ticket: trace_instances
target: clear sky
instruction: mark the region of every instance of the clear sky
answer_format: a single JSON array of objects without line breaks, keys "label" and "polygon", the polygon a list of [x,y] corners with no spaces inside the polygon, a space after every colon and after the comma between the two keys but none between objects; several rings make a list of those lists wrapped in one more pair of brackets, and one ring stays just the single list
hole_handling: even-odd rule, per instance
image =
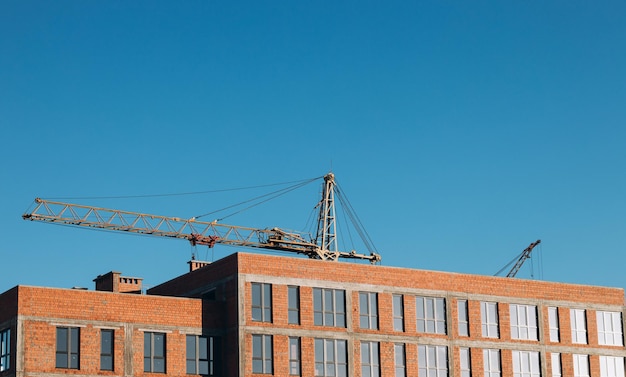
[{"label": "clear sky", "polygon": [[[543,240],[517,277],[626,288],[626,4],[622,1],[167,1],[2,1],[0,5],[0,293],[18,284],[63,287],[93,287],[92,278],[112,270],[143,279],[147,288],[185,272],[193,249],[185,241],[102,232],[24,221],[20,218],[36,197],[65,198],[72,202],[179,217],[201,215],[262,194],[257,190],[142,198],[105,199],[101,197],[198,192],[290,182],[323,175],[332,170],[381,255],[383,265],[493,275],[534,240]],[[301,230],[318,200],[321,181],[227,219],[227,224]],[[238,250],[230,246],[195,250],[200,259],[217,259]]]}]

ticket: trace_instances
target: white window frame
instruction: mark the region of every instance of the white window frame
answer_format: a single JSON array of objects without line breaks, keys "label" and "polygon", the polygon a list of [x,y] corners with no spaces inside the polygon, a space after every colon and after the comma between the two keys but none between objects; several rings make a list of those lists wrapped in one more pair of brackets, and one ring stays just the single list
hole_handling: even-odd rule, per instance
[{"label": "white window frame", "polygon": [[598,343],[601,345],[623,346],[622,315],[621,312],[601,311],[596,311],[598,335]]},{"label": "white window frame", "polygon": [[460,364],[460,377],[471,377],[471,358],[470,349],[468,348],[460,348],[459,350]]},{"label": "white window frame", "polygon": [[499,328],[498,307],[498,303],[494,302],[481,302],[481,312],[482,334],[483,337],[492,338],[499,338]]},{"label": "white window frame", "polygon": [[348,371],[347,341],[342,339],[314,339],[314,360],[315,366],[314,377],[348,377]]},{"label": "white window frame", "polygon": [[289,375],[296,376],[301,376],[301,339],[298,337],[289,337]]},{"label": "white window frame", "polygon": [[501,377],[501,366],[500,349],[484,349],[483,352],[484,377]]},{"label": "white window frame", "polygon": [[562,375],[561,358],[561,354],[559,353],[551,353],[551,376],[554,377],[561,377]]},{"label": "white window frame", "polygon": [[418,377],[448,377],[448,350],[447,346],[422,345],[418,345]]},{"label": "white window frame", "polygon": [[513,377],[540,377],[541,373],[539,357],[539,353],[534,351],[524,351],[512,350],[513,368]]},{"label": "white window frame", "polygon": [[599,358],[600,362],[600,377],[625,377],[624,364],[624,357],[608,356],[602,356],[602,354]]},{"label": "white window frame", "polygon": [[403,295],[395,294],[392,297],[393,325],[394,331],[404,332],[404,304]]},{"label": "white window frame", "polygon": [[468,300],[457,300],[458,324],[458,330],[459,336],[463,336],[465,337],[469,336],[469,321]]},{"label": "white window frame", "polygon": [[550,342],[558,343],[560,341],[559,330],[559,322],[558,307],[548,307],[549,330],[549,336]]},{"label": "white window frame", "polygon": [[580,354],[573,354],[572,357],[573,357],[574,377],[590,377],[589,370],[589,359],[588,355]]},{"label": "white window frame", "polygon": [[345,291],[339,289],[317,288],[313,288],[313,294],[314,326],[325,326],[346,328],[346,314]]},{"label": "white window frame", "polygon": [[511,339],[530,340],[538,340],[537,315],[537,307],[533,305],[509,304],[510,311]]},{"label": "white window frame", "polygon": [[579,344],[587,344],[587,334],[586,315],[586,311],[583,309],[570,309],[570,316],[572,339],[572,343]]},{"label": "white window frame", "polygon": [[360,319],[359,323],[361,329],[365,329],[378,330],[378,298],[377,293],[371,292],[359,292],[359,307],[360,313],[359,317]]},{"label": "white window frame", "polygon": [[394,344],[394,359],[395,373],[395,377],[406,377],[406,351],[405,344],[401,343],[396,343],[398,344]]},{"label": "white window frame", "polygon": [[360,343],[361,355],[361,377],[380,377],[380,347],[378,342],[369,341],[364,341]]},{"label": "white window frame", "polygon": [[446,334],[446,304],[444,298],[436,297],[432,297],[416,296],[416,303],[417,331],[421,333]]}]

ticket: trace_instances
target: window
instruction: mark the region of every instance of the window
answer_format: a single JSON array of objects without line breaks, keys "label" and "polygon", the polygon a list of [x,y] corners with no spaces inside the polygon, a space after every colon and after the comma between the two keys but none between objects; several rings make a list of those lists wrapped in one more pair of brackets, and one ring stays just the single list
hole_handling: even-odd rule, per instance
[{"label": "window", "polygon": [[252,372],[259,374],[273,374],[273,369],[272,335],[252,335]]},{"label": "window", "polygon": [[345,291],[341,290],[331,289],[313,288],[314,312],[314,324],[320,326],[346,327],[345,300]]},{"label": "window", "polygon": [[513,339],[534,340],[538,340],[537,325],[537,308],[533,305],[526,305],[510,304],[511,337]]},{"label": "window", "polygon": [[540,367],[539,362],[539,352],[521,351],[512,351],[513,361],[513,372],[514,377],[540,377],[541,375]]},{"label": "window", "polygon": [[418,345],[418,377],[447,377],[448,373],[447,364],[448,366],[447,351],[447,346],[432,346]]},{"label": "window", "polygon": [[561,369],[561,358],[559,353],[551,353],[551,359],[552,377],[561,377],[562,372]]},{"label": "window", "polygon": [[622,357],[604,356],[600,356],[600,377],[624,377],[624,358]]},{"label": "window", "polygon": [[144,372],[165,373],[166,363],[165,353],[166,347],[165,340],[166,342],[165,333],[148,332],[144,332]]},{"label": "window", "polygon": [[378,323],[377,294],[370,292],[360,292],[359,295],[360,319],[360,328],[378,330]]},{"label": "window", "polygon": [[268,322],[272,321],[271,309],[272,303],[271,288],[271,284],[261,283],[252,283],[252,321]]},{"label": "window", "polygon": [[294,337],[289,337],[289,375],[301,376],[301,353],[300,338]]},{"label": "window", "polygon": [[380,377],[379,345],[378,342],[361,342],[361,377]]},{"label": "window", "polygon": [[460,370],[461,374],[460,377],[471,377],[471,365],[470,352],[469,348],[460,348]]},{"label": "window", "polygon": [[406,377],[406,359],[405,344],[394,344],[394,353],[395,373],[395,377]]},{"label": "window", "polygon": [[573,355],[574,371],[574,377],[589,377],[589,370],[588,355],[575,354]]},{"label": "window", "polygon": [[215,338],[206,336],[194,335],[186,335],[186,374],[197,374],[207,376],[211,376],[215,375],[215,357],[214,353],[215,347]]},{"label": "window", "polygon": [[315,347],[315,377],[347,377],[348,372],[346,340],[320,339],[315,339],[314,343]]},{"label": "window", "polygon": [[571,330],[573,343],[586,344],[587,342],[587,334],[586,325],[585,310],[581,309],[571,309],[570,312]]},{"label": "window", "polygon": [[500,351],[497,349],[484,349],[483,354],[484,358],[483,363],[484,361],[484,377],[500,377],[501,375]]},{"label": "window", "polygon": [[468,308],[468,304],[466,300],[457,300],[458,316],[458,331],[460,336],[469,336],[469,325]]},{"label": "window", "polygon": [[623,345],[622,322],[622,317],[620,312],[597,311],[598,341],[600,345],[610,345],[621,346]]},{"label": "window", "polygon": [[300,323],[300,308],[299,291],[299,287],[295,286],[288,286],[288,323],[291,324],[296,324],[296,325]]},{"label": "window", "polygon": [[100,369],[110,371],[114,370],[113,355],[114,357],[114,331],[107,329],[101,329],[101,342],[100,365]]},{"label": "window", "polygon": [[552,342],[560,342],[559,331],[559,326],[558,307],[548,307],[549,328],[550,340]]},{"label": "window", "polygon": [[497,338],[499,337],[498,314],[498,308],[497,303],[489,302],[481,302],[481,309],[482,331],[482,337]]},{"label": "window", "polygon": [[417,331],[427,333],[446,334],[445,309],[445,303],[443,298],[423,297],[417,296],[416,301]]},{"label": "window", "polygon": [[80,329],[76,327],[57,327],[56,352],[56,368],[79,369],[80,367]]},{"label": "window", "polygon": [[10,369],[10,329],[7,329],[0,331],[0,372],[5,371]]},{"label": "window", "polygon": [[393,321],[393,325],[394,331],[404,331],[404,323],[403,314],[404,310],[403,305],[403,295],[392,295],[392,301]]}]

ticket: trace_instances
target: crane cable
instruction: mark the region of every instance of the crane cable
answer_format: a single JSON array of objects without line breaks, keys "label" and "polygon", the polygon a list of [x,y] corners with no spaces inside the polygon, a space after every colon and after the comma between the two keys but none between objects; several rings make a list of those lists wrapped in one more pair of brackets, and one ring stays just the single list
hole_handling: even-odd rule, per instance
[{"label": "crane cable", "polygon": [[224,216],[215,221],[220,221],[224,219],[247,210],[254,207],[271,200],[283,195],[294,190],[304,186],[308,184],[321,178],[322,177],[317,177],[306,180],[291,186],[252,198],[242,202],[238,203],[210,212],[196,216],[195,217],[196,219],[232,208],[264,198],[269,196],[270,197],[259,202]]}]

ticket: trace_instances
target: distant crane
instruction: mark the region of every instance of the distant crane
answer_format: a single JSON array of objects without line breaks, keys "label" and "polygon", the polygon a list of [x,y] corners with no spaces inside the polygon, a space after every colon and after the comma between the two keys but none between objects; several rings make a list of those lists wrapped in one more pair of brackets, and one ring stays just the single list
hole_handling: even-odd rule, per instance
[{"label": "distant crane", "polygon": [[515,262],[514,266],[511,269],[505,277],[515,277],[521,267],[525,261],[529,258],[534,247],[541,243],[541,240],[537,240],[529,245],[526,249],[525,248],[517,258],[510,262],[494,275],[498,275],[512,263]]},{"label": "distant crane", "polygon": [[322,196],[319,206],[317,233],[313,239],[307,239],[303,233],[285,231],[279,228],[260,229],[200,221],[193,218],[185,219],[103,208],[45,200],[39,198],[35,199],[36,206],[33,211],[22,216],[24,220],[37,221],[124,232],[172,238],[186,239],[193,245],[205,245],[211,248],[216,244],[276,250],[304,254],[310,258],[334,261],[339,258],[368,260],[373,264],[381,261],[380,255],[372,251],[369,255],[337,250],[334,196],[336,185],[333,172],[325,175]]}]

